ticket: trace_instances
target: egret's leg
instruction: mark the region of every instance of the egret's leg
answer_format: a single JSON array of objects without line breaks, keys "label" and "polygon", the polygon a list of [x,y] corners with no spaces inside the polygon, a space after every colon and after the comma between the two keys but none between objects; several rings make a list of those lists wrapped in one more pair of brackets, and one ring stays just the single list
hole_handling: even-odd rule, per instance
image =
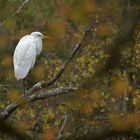
[{"label": "egret's leg", "polygon": [[26,79],[24,77],[23,81],[23,85],[24,97],[26,93]]}]

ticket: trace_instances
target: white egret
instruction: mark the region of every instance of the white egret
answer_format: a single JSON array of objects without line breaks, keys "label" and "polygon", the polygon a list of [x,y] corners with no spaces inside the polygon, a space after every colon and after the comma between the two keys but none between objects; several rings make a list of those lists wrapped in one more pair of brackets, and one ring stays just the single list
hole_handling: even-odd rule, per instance
[{"label": "white egret", "polygon": [[36,60],[36,57],[41,53],[42,49],[42,39],[46,38],[48,38],[41,33],[39,32],[33,32],[29,35],[23,36],[19,41],[15,49],[13,57],[14,69],[15,76],[17,80],[23,79],[24,87],[24,96],[25,94],[25,89],[26,91],[25,84],[25,78],[30,70],[31,69],[33,68]]}]

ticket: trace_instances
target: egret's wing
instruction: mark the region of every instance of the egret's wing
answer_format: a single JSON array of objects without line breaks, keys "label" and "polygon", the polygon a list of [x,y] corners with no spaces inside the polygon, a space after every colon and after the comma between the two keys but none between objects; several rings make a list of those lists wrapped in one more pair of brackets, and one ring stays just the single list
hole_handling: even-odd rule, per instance
[{"label": "egret's wing", "polygon": [[29,71],[34,65],[36,58],[37,54],[36,49],[36,43],[34,39],[34,38],[29,35],[28,35],[24,37],[19,41],[19,42],[15,50],[13,58],[14,63],[14,67],[15,75],[17,79],[17,80],[22,79],[24,79],[27,75]]}]

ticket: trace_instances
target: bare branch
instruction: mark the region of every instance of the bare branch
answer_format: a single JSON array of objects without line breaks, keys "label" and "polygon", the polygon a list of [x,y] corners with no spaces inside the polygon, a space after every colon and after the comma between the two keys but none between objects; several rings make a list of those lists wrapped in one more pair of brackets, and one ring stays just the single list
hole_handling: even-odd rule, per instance
[{"label": "bare branch", "polygon": [[68,114],[65,112],[64,120],[58,134],[57,140],[59,140],[63,139],[63,135],[64,129],[68,120]]},{"label": "bare branch", "polygon": [[37,92],[29,96],[23,97],[25,96],[20,97],[16,102],[9,105],[2,111],[0,113],[0,121],[1,119],[3,120],[7,119],[15,110],[21,106],[22,106],[29,103],[37,100],[41,100],[46,99],[60,95],[67,94],[69,94],[78,89],[76,87],[68,86],[64,86],[62,87],[56,88],[51,90],[45,91],[43,91]]},{"label": "bare branch", "polygon": [[18,14],[24,6],[25,4],[29,2],[29,0],[25,0],[19,7],[16,12]]}]

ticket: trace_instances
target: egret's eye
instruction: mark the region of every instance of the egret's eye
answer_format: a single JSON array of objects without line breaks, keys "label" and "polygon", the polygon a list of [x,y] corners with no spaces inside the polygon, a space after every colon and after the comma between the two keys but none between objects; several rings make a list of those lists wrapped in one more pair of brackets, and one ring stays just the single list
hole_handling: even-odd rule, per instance
[{"label": "egret's eye", "polygon": [[38,37],[42,37],[42,35],[40,34],[38,34]]}]

